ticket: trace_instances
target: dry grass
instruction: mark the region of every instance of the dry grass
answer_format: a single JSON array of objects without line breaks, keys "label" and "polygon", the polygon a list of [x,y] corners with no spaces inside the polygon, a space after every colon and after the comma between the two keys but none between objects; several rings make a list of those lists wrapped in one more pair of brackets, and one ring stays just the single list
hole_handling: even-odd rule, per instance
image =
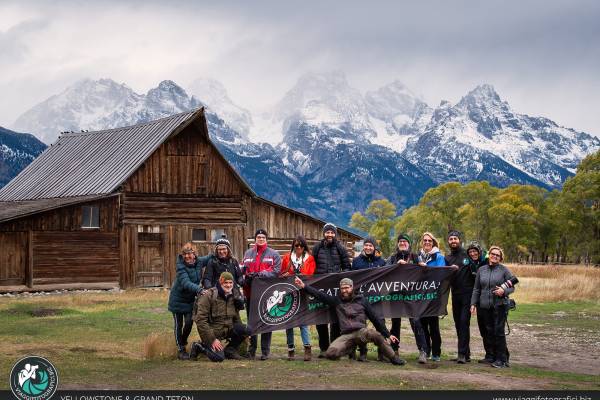
[{"label": "dry grass", "polygon": [[507,265],[511,271],[518,277],[520,281],[513,297],[519,302],[526,303],[540,303],[570,301],[588,301],[600,303],[600,269],[591,267],[577,266],[535,265],[514,265]]},{"label": "dry grass", "polygon": [[158,359],[175,358],[177,355],[176,349],[173,345],[173,337],[172,333],[152,333],[146,337],[143,344],[143,353],[145,359]]}]

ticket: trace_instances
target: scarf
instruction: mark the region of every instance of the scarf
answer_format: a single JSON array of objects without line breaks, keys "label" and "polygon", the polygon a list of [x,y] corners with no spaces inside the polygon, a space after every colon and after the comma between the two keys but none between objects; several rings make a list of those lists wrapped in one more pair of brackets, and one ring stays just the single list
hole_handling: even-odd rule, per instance
[{"label": "scarf", "polygon": [[291,252],[290,259],[290,261],[293,267],[295,274],[299,274],[300,272],[301,267],[303,266],[306,261],[308,257],[308,253],[307,252],[303,252],[302,258],[298,259],[295,252]]}]

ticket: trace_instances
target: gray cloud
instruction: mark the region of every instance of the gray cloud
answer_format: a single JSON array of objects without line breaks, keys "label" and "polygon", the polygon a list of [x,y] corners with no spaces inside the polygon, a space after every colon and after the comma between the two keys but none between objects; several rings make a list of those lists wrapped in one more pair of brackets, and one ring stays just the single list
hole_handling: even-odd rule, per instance
[{"label": "gray cloud", "polygon": [[517,111],[551,118],[561,124],[600,136],[600,118],[593,110],[600,108],[600,23],[600,3],[592,1],[552,2],[543,1],[501,2],[434,1],[414,2],[380,1],[366,3],[357,1],[320,1],[296,3],[276,1],[186,2],[87,2],[69,1],[56,6],[46,2],[8,3],[21,11],[23,21],[8,30],[0,29],[0,54],[13,54],[10,65],[0,64],[0,125],[8,125],[22,112],[80,78],[111,77],[143,93],[163,79],[172,79],[184,86],[199,77],[212,77],[223,82],[236,102],[249,109],[275,102],[308,70],[345,70],[351,84],[364,91],[399,79],[434,106],[443,98],[454,102],[479,83],[490,82]]}]

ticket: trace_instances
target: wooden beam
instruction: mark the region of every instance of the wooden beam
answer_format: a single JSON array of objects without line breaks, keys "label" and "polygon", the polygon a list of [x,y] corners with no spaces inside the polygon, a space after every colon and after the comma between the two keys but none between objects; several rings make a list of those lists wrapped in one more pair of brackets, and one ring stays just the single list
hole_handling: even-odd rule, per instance
[{"label": "wooden beam", "polygon": [[28,288],[32,288],[33,286],[33,233],[30,229],[28,232],[28,251],[27,264],[25,276],[25,283]]}]

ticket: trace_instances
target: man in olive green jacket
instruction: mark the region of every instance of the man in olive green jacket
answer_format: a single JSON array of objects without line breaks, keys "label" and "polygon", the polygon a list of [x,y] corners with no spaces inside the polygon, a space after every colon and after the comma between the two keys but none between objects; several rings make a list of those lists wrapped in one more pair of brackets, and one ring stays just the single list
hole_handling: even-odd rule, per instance
[{"label": "man in olive green jacket", "polygon": [[[216,286],[204,291],[202,295],[198,297],[196,304],[197,308],[193,318],[197,326],[201,341],[193,343],[189,358],[196,359],[199,353],[204,353],[211,361],[220,362],[226,358],[231,359],[241,359],[238,350],[242,341],[251,334],[249,329],[242,323],[234,302],[233,288],[234,284],[232,274],[223,271]],[[226,347],[222,344],[224,340],[230,340]]]}]

